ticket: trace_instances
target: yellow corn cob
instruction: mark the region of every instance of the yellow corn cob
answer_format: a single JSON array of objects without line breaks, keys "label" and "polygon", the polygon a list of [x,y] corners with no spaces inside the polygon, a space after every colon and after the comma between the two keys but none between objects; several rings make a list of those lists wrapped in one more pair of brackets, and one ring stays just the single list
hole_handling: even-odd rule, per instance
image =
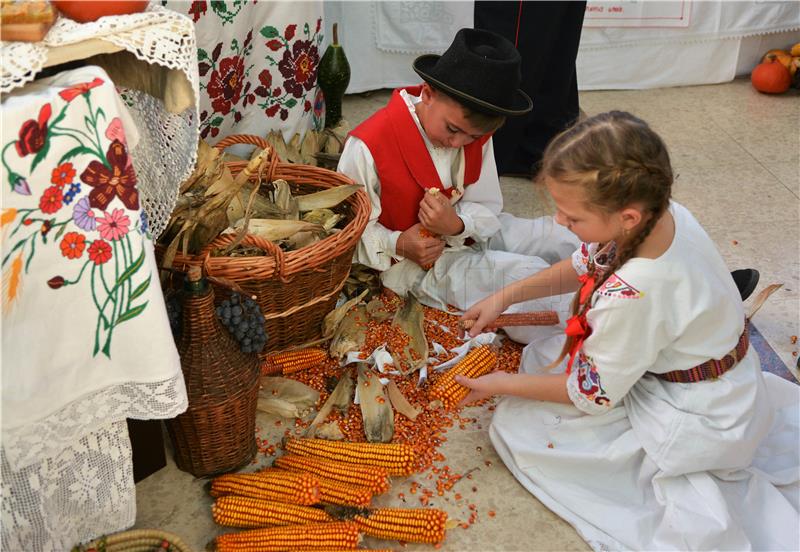
[{"label": "yellow corn cob", "polygon": [[243,474],[226,474],[214,479],[211,486],[211,495],[217,497],[228,495],[235,495],[294,504],[305,505],[316,504],[319,500],[319,479],[310,474],[302,472],[292,472],[284,470],[269,468],[260,472]]},{"label": "yellow corn cob", "polygon": [[382,539],[435,544],[444,540],[447,520],[447,513],[439,509],[427,508],[408,509],[398,508],[382,508],[373,510],[368,510],[353,517],[360,531],[367,535]]},{"label": "yellow corn cob", "polygon": [[[558,313],[554,311],[535,311],[531,312],[502,314],[488,326],[492,327],[525,326],[538,326],[557,325],[559,321]],[[469,330],[474,324],[474,320],[467,320],[460,324],[464,329]]]},{"label": "yellow corn cob", "polygon": [[373,466],[358,465],[326,460],[320,458],[306,457],[293,454],[285,454],[274,461],[273,465],[278,468],[303,471],[310,473],[319,477],[350,484],[363,486],[368,488],[375,494],[381,494],[387,491],[389,487],[389,472],[384,468]]},{"label": "yellow corn cob", "polygon": [[256,529],[218,536],[214,541],[217,552],[240,552],[244,551],[263,552],[294,550],[299,548],[311,550],[329,549],[342,550],[355,550],[359,541],[358,526],[353,522],[330,522],[323,523]]},{"label": "yellow corn cob", "polygon": [[387,469],[389,475],[408,475],[414,472],[416,461],[416,457],[411,445],[396,443],[358,443],[338,441],[330,441],[322,439],[287,439],[285,446],[287,452],[309,457],[314,457],[352,464],[383,467]]},{"label": "yellow corn cob", "polygon": [[321,509],[241,496],[228,495],[217,498],[212,507],[213,518],[216,523],[224,526],[244,528],[253,528],[327,522],[335,520]]},{"label": "yellow corn cob", "polygon": [[369,505],[372,498],[372,493],[369,488],[336,481],[324,478],[319,478],[320,484],[320,503],[329,504],[364,507]]},{"label": "yellow corn cob", "polygon": [[470,351],[467,356],[436,380],[429,392],[431,400],[438,400],[448,409],[452,409],[469,394],[469,389],[457,383],[454,378],[458,375],[475,378],[488,373],[493,370],[497,363],[497,354],[489,345],[483,345]]},{"label": "yellow corn cob", "polygon": [[280,373],[283,375],[289,375],[318,365],[328,358],[328,352],[319,348],[308,348],[300,350],[276,353],[268,356],[262,366],[262,375],[268,375]]}]

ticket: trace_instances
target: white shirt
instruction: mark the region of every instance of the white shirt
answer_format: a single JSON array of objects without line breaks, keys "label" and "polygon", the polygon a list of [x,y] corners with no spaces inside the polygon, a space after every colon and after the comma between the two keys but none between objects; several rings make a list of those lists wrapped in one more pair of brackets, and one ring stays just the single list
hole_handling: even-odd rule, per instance
[{"label": "white shirt", "polygon": [[[497,217],[503,205],[491,138],[483,146],[481,172],[477,181],[464,189],[464,148],[442,148],[433,146],[423,130],[415,111],[415,106],[422,98],[409,95],[404,89],[400,93],[423,139],[445,190],[454,188],[451,199],[454,203],[456,212],[464,224],[464,230],[461,234],[447,238],[448,245],[456,247],[462,245],[466,238],[471,238],[479,243],[484,243],[501,228]],[[372,206],[370,218],[355,253],[354,261],[381,271],[389,270],[393,259],[403,260],[396,252],[396,244],[401,232],[390,230],[378,222],[381,212],[381,186],[372,155],[365,142],[351,135],[345,145],[337,170],[353,179],[357,183],[364,185]]]}]

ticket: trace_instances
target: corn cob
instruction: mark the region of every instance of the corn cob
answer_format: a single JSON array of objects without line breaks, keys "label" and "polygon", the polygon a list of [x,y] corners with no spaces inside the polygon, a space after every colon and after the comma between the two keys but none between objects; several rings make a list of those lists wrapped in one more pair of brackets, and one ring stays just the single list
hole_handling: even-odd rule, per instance
[{"label": "corn cob", "polygon": [[329,504],[364,507],[370,504],[372,497],[372,493],[370,489],[366,487],[344,483],[324,478],[319,478],[320,484],[320,503]]},{"label": "corn cob", "polygon": [[218,536],[214,541],[217,552],[235,552],[250,551],[267,552],[301,549],[316,550],[322,549],[355,550],[359,541],[358,525],[353,522],[330,522],[312,524],[256,529]]},{"label": "corn cob", "polygon": [[411,445],[396,443],[360,443],[337,441],[330,441],[322,439],[287,439],[285,446],[287,452],[304,456],[320,458],[344,463],[383,467],[387,469],[389,475],[408,475],[414,472],[417,459]]},{"label": "corn cob", "polygon": [[363,486],[368,488],[375,494],[381,494],[387,491],[389,487],[389,475],[387,470],[381,467],[349,464],[317,458],[300,456],[293,454],[285,454],[274,461],[273,465],[278,468],[303,471],[310,473],[319,477],[350,484]]},{"label": "corn cob", "polygon": [[484,345],[470,351],[467,356],[446,372],[435,382],[429,392],[431,400],[438,400],[448,409],[452,409],[469,394],[469,389],[457,383],[454,378],[458,375],[474,378],[488,373],[497,365],[497,354],[491,347]]},{"label": "corn cob", "polygon": [[212,483],[210,492],[212,496],[217,497],[233,494],[234,495],[302,505],[310,505],[319,502],[319,482],[318,478],[308,473],[300,472],[291,472],[284,470],[269,468],[260,472],[243,474],[228,474],[215,478]]},{"label": "corn cob", "polygon": [[[435,234],[429,230],[421,226],[419,232],[420,237],[425,238],[437,238],[440,236],[437,234]],[[433,267],[433,263],[429,263],[424,265],[420,265],[422,269],[427,270]]]},{"label": "corn cob", "polygon": [[444,540],[447,520],[447,513],[439,509],[429,508],[406,509],[402,508],[382,508],[373,510],[368,510],[353,517],[353,521],[357,523],[359,530],[363,533],[380,539],[435,544]]},{"label": "corn cob", "polygon": [[[559,321],[558,313],[554,311],[534,311],[534,312],[502,314],[487,326],[492,327],[525,326],[538,326],[557,325]],[[474,324],[475,320],[466,320],[460,323],[462,327],[467,330],[471,329]]]},{"label": "corn cob", "polygon": [[230,527],[249,528],[328,522],[335,520],[323,510],[311,507],[270,501],[241,496],[228,495],[219,497],[212,506],[213,519],[217,524]]},{"label": "corn cob", "polygon": [[262,375],[270,375],[280,373],[283,375],[288,375],[317,366],[328,358],[328,352],[319,348],[308,348],[300,350],[276,353],[268,356],[262,366]]}]

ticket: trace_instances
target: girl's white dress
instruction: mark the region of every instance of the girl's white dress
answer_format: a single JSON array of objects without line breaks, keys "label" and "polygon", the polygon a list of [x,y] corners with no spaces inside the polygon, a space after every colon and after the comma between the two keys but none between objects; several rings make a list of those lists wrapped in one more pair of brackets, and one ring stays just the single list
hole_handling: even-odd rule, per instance
[{"label": "girl's white dress", "polygon": [[[739,294],[714,244],[688,210],[673,201],[670,209],[675,221],[675,237],[669,249],[658,259],[633,258],[614,274],[596,292],[587,318],[592,331],[575,361],[567,384],[572,406],[507,397],[497,406],[490,432],[495,448],[518,480],[548,507],[569,522],[595,550],[800,550],[800,386],[761,371],[758,355],[752,347],[740,363],[716,380],[682,384],[660,380],[651,374],[691,368],[712,358],[722,358],[735,347],[743,330],[745,316]],[[524,350],[522,371],[534,372],[552,359],[554,344],[533,342]],[[572,259],[578,272],[585,271],[588,259],[597,254],[596,247],[585,243]]]}]

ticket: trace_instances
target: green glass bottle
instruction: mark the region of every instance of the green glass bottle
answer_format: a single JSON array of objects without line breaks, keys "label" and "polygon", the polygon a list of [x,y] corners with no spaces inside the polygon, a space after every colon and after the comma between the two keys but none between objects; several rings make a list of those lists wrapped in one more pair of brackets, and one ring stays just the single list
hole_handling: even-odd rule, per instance
[{"label": "green glass bottle", "polygon": [[325,99],[325,128],[334,128],[342,118],[342,100],[350,80],[351,73],[349,64],[343,48],[338,42],[338,23],[333,23],[333,40],[326,50],[320,62],[318,73],[318,82]]}]

